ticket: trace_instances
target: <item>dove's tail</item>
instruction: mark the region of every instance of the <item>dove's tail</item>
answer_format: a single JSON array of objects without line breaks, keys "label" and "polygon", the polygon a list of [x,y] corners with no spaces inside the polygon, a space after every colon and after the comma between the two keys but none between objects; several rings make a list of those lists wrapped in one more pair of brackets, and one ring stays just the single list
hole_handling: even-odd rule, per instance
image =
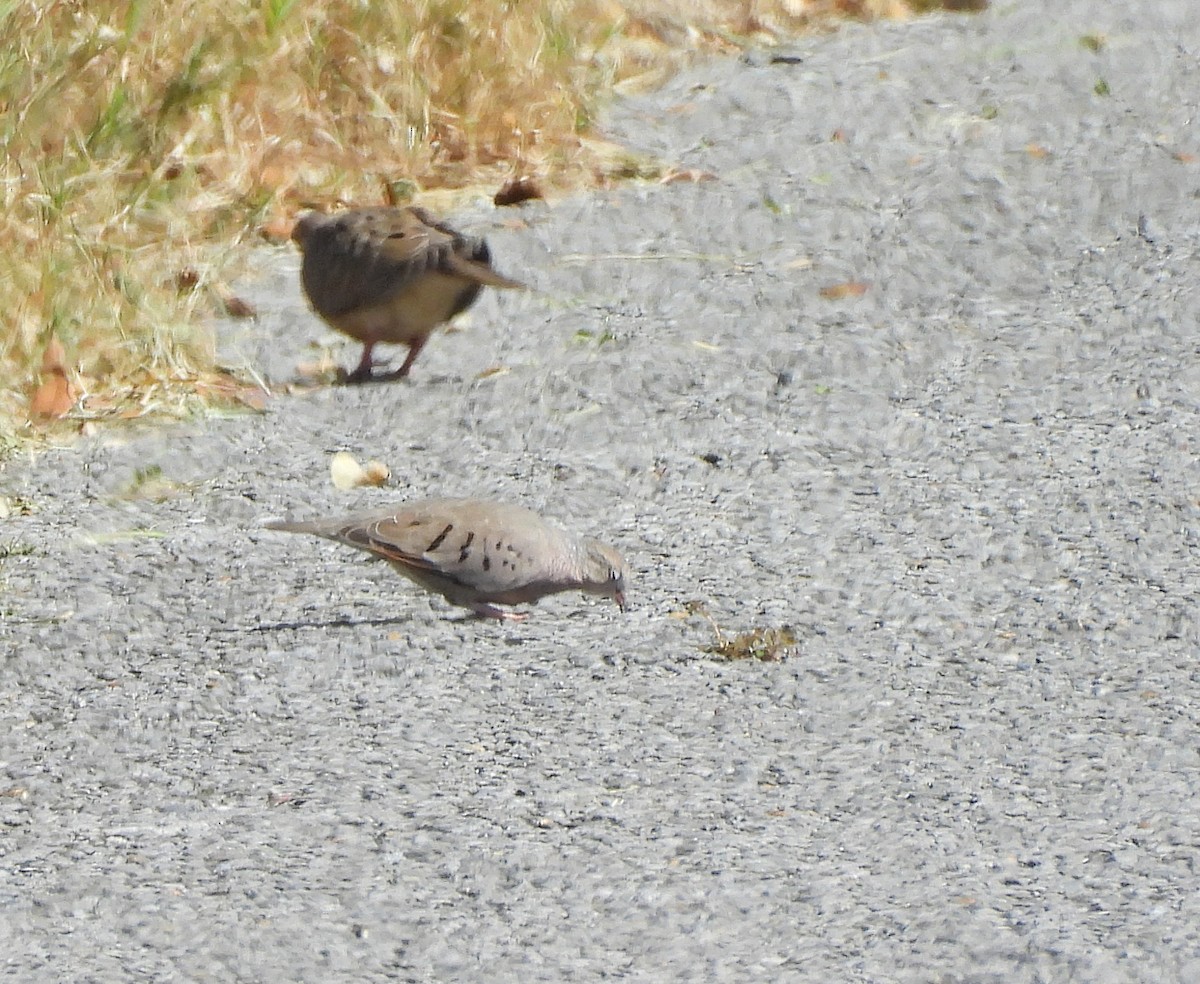
[{"label": "dove's tail", "polygon": [[263,525],[265,529],[288,532],[309,534],[326,537],[337,538],[342,523],[333,524],[328,521],[315,520],[305,522],[271,521]]},{"label": "dove's tail", "polygon": [[455,273],[470,279],[482,285],[503,289],[518,289],[525,288],[524,284],[500,274],[485,263],[472,259],[455,256],[450,260],[450,264]]}]

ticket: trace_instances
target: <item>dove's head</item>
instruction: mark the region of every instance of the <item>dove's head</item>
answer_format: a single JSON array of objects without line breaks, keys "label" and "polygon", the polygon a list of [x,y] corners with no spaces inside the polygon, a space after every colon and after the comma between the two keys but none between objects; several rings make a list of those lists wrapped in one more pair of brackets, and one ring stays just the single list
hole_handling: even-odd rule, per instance
[{"label": "dove's head", "polygon": [[584,553],[583,580],[583,590],[589,593],[612,598],[618,605],[622,611],[626,611],[625,589],[626,585],[627,569],[624,559],[614,548],[600,541],[590,538],[583,541]]},{"label": "dove's head", "polygon": [[309,211],[300,217],[294,225],[290,235],[291,239],[303,250],[306,242],[311,233],[326,220],[326,216],[316,211]]}]

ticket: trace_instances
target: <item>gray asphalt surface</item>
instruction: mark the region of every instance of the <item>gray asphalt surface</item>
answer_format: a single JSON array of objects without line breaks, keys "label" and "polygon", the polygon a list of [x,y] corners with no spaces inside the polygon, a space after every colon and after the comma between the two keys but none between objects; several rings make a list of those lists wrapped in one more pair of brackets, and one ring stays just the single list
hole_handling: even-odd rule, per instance
[{"label": "gray asphalt surface", "polygon": [[[1200,5],[1188,0],[1103,5],[1069,0],[1048,19],[1041,3],[1000,2],[988,15],[852,28],[794,45],[799,62],[717,61],[614,109],[610,131],[631,145],[718,175],[717,182],[638,187],[453,220],[490,238],[499,268],[530,281],[536,293],[484,297],[463,330],[433,338],[407,383],[276,398],[267,411],[141,434],[108,434],[4,469],[0,493],[25,498],[35,513],[3,521],[0,572],[0,968],[22,981],[796,981],[1200,981],[1200,682],[1197,617],[1200,498]],[[473,621],[348,549],[259,530],[267,516],[328,514],[435,494],[509,497],[622,547],[635,570],[631,612],[569,594],[546,600],[524,626]],[[333,337],[300,303],[295,253],[281,248],[246,277],[260,320],[225,327],[225,351],[279,383]],[[728,632],[792,624],[801,642],[785,663],[714,661],[706,622],[672,616],[699,598]],[[393,488],[337,492],[328,480],[329,454],[341,449],[390,463]],[[160,500],[130,493],[137,470],[156,467],[180,486]],[[828,300],[821,287],[867,283],[863,296]],[[1077,43],[1084,32],[1107,36],[1098,54]],[[336,340],[340,363],[353,366],[358,347]]]}]

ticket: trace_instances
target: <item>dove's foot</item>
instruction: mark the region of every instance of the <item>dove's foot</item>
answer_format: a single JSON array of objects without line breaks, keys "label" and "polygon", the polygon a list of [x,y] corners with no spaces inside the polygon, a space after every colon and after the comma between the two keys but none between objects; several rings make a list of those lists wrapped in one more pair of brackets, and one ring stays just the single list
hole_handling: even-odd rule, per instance
[{"label": "dove's foot", "polygon": [[348,374],[343,375],[340,381],[347,385],[355,385],[376,382],[384,382],[399,378],[407,372],[408,363],[403,367],[400,374],[396,373],[385,373],[376,375],[373,370],[386,364],[386,362],[378,363],[373,360],[372,355],[375,342],[364,343],[364,348],[359,362],[355,369]]},{"label": "dove's foot", "polygon": [[470,605],[471,610],[479,617],[516,622],[524,622],[529,618],[528,614],[506,611],[482,602]]},{"label": "dove's foot", "polygon": [[369,383],[397,381],[406,377],[428,338],[427,334],[410,343],[406,359],[398,369],[377,374],[373,370],[387,363],[376,363],[372,358],[372,352],[375,343],[366,343],[358,366],[350,373],[344,377],[344,383],[350,385]]},{"label": "dove's foot", "polygon": [[408,369],[405,367],[400,367],[402,368],[372,376],[370,381],[375,382],[389,382],[399,380],[408,377]]},{"label": "dove's foot", "polygon": [[405,378],[408,374],[407,369],[400,369],[388,372],[376,373],[374,369],[387,363],[372,363],[364,366],[360,364],[355,370],[349,373],[339,371],[339,382],[345,385],[356,385],[389,382]]}]

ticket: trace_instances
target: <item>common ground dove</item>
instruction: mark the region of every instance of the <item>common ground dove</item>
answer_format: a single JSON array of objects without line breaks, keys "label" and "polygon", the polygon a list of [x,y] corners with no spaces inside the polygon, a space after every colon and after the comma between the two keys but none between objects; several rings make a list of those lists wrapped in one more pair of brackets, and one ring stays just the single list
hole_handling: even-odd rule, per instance
[{"label": "common ground dove", "polygon": [[[523,285],[492,270],[489,248],[483,239],[463,236],[422,208],[412,206],[400,208],[382,207],[351,210],[330,216],[311,211],[299,219],[291,235],[302,251],[301,284],[315,311],[334,328],[365,344],[358,367],[346,378],[349,383],[404,378],[435,328],[472,305],[483,286],[518,288]],[[407,344],[408,355],[399,370],[379,376],[372,376],[372,352],[376,343]]]},{"label": "common ground dove", "polygon": [[525,507],[477,499],[437,499],[345,517],[304,522],[270,522],[268,529],[315,534],[364,550],[389,561],[400,574],[483,617],[523,621],[528,615],[504,611],[494,606],[537,602],[543,596],[574,589],[611,598],[625,611],[625,563],[615,548],[591,538],[577,538],[552,525]]}]

